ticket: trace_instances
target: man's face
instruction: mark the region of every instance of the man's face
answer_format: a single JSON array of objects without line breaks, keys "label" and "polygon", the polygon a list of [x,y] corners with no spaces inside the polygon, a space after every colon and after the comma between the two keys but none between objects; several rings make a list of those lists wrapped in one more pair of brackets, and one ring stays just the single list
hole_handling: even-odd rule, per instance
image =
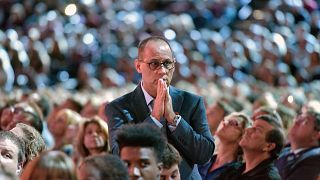
[{"label": "man's face", "polygon": [[179,169],[178,164],[174,164],[176,165],[171,166],[169,169],[165,168],[162,169],[161,174],[161,178],[159,179],[164,180],[180,180],[180,173]]},{"label": "man's face", "polygon": [[16,174],[18,169],[19,171],[21,167],[19,166],[18,159],[18,155],[19,151],[18,148],[11,140],[7,139],[0,139],[0,163],[4,168],[5,170],[14,174]]},{"label": "man's face", "polygon": [[155,97],[157,93],[157,86],[158,80],[162,78],[166,83],[167,83],[168,87],[171,82],[173,74],[175,68],[169,69],[165,68],[163,64],[160,68],[154,70],[150,69],[150,65],[148,63],[156,62],[157,63],[172,63],[174,62],[174,58],[172,57],[172,53],[169,46],[165,43],[161,41],[149,41],[146,45],[143,52],[140,55],[139,59],[135,61],[135,66],[138,72],[142,75],[143,85],[143,86],[149,94]]},{"label": "man's face", "polygon": [[161,164],[156,162],[156,155],[152,148],[144,147],[140,147],[126,146],[121,149],[120,156],[121,158],[127,166],[130,178],[132,180],[136,179],[143,180],[141,179],[152,180],[156,180],[160,178]]},{"label": "man's face", "polygon": [[313,142],[315,137],[316,140],[319,133],[315,128],[315,117],[314,117],[306,112],[304,112],[296,117],[294,123],[289,132],[289,135],[290,141],[299,147],[303,147],[307,144],[309,144]]},{"label": "man's face", "polygon": [[266,151],[267,148],[269,152],[269,148],[268,148],[270,143],[266,142],[266,137],[267,133],[273,129],[273,126],[264,120],[258,119],[255,120],[252,127],[246,129],[245,133],[240,141],[240,145],[244,150],[257,151],[262,151],[260,152]]}]

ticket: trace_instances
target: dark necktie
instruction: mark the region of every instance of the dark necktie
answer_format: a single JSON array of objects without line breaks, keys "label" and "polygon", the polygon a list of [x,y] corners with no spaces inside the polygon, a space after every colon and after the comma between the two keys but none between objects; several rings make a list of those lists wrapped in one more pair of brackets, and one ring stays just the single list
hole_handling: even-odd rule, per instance
[{"label": "dark necktie", "polygon": [[[161,128],[162,134],[163,132],[166,136],[166,122],[164,117],[161,117],[160,121],[159,122],[164,126]],[[154,99],[150,101],[148,106],[152,109],[151,110],[150,112],[152,112],[154,104]]]}]

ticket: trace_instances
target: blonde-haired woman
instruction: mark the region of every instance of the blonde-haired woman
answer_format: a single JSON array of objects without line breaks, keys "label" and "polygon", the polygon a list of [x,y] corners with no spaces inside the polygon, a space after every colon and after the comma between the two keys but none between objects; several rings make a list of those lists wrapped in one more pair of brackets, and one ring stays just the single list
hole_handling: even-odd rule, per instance
[{"label": "blonde-haired woman", "polygon": [[106,154],[109,150],[109,144],[108,140],[109,136],[108,131],[108,126],[106,122],[99,117],[97,116],[92,117],[94,118],[87,119],[83,122],[80,128],[78,135],[76,147],[79,158],[82,159],[88,156],[99,154],[106,152]]},{"label": "blonde-haired woman", "polygon": [[80,123],[84,120],[83,119],[80,115],[80,114],[70,109],[63,109],[59,111],[58,111],[57,115],[49,120],[48,121],[48,128],[54,139],[54,145],[53,150],[61,150],[68,154],[70,157],[72,153],[72,142],[74,142],[76,136],[79,128]]}]

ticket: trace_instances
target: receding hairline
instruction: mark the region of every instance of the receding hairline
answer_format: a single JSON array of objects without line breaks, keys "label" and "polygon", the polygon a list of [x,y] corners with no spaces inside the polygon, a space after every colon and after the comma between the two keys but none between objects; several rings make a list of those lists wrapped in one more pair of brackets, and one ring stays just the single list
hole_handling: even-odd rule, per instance
[{"label": "receding hairline", "polygon": [[138,46],[138,59],[141,59],[142,53],[147,45],[148,43],[153,42],[166,44],[169,48],[171,52],[172,57],[174,57],[173,52],[173,51],[170,44],[168,40],[163,37],[159,36],[152,36],[150,37],[149,37],[141,41]]}]

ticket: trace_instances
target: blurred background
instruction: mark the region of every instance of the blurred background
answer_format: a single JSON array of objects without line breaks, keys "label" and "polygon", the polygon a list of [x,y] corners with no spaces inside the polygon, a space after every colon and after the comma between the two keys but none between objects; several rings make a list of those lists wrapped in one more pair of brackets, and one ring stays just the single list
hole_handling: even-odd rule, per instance
[{"label": "blurred background", "polygon": [[139,41],[151,35],[163,35],[170,41],[177,61],[173,85],[204,95],[209,103],[227,89],[233,95],[246,97],[252,100],[263,92],[270,89],[286,89],[285,92],[302,91],[304,95],[309,93],[316,98],[319,91],[320,63],[320,19],[319,2],[315,0],[204,0],[174,1],[166,0],[15,0],[0,0],[0,81],[1,93],[14,98],[26,92],[45,89],[53,94],[61,91],[80,92],[104,92],[104,100],[110,100],[132,89],[134,84],[138,83],[140,78],[134,69],[133,62],[137,55],[137,46]]}]

